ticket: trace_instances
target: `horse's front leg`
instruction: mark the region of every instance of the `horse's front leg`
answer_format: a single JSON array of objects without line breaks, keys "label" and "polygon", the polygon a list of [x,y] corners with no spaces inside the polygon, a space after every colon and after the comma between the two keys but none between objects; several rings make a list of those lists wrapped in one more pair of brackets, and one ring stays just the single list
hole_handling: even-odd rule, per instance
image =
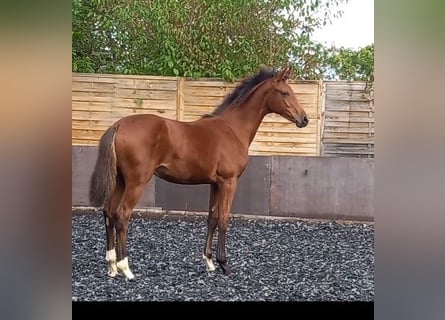
[{"label": "horse's front leg", "polygon": [[205,261],[207,271],[214,271],[215,267],[212,261],[212,245],[214,233],[217,226],[218,220],[217,196],[218,185],[214,184],[210,185],[209,209],[207,224],[208,229],[207,230],[206,243],[205,245],[203,257]]},{"label": "horse's front leg", "polygon": [[229,275],[231,271],[230,267],[227,265],[226,252],[225,243],[226,245],[226,236],[233,200],[236,190],[238,182],[236,178],[230,178],[219,184],[218,199],[218,232],[217,255],[217,261],[223,270],[225,275]]}]

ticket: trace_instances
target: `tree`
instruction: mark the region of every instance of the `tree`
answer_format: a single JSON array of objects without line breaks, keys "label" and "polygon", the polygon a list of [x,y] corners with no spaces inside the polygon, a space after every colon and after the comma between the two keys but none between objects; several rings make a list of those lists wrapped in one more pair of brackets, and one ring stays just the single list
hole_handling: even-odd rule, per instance
[{"label": "tree", "polygon": [[[323,78],[328,67],[327,61],[338,67],[341,72],[347,72],[343,65],[324,47],[311,41],[311,35],[315,29],[329,23],[332,19],[341,15],[338,5],[349,0],[219,0],[157,0],[146,1],[134,0],[72,0],[72,27],[72,71],[77,72],[87,72],[189,76],[194,77],[219,77],[229,80],[243,77],[248,73],[255,72],[260,64],[278,67],[291,61],[299,79],[318,79]],[[343,52],[340,61],[347,59],[347,55]]]},{"label": "tree", "polygon": [[357,80],[370,82],[374,82],[374,43],[357,50],[346,48],[337,48],[333,47],[330,51],[329,57],[327,59],[327,63],[332,70],[332,74],[328,76],[328,78],[345,80]]}]

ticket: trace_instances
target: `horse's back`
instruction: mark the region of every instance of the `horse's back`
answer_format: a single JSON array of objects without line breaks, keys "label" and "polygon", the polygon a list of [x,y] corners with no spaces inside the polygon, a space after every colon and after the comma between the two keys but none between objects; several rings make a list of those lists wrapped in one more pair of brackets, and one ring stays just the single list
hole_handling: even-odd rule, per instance
[{"label": "horse's back", "polygon": [[126,136],[135,138],[136,139],[143,139],[146,135],[150,136],[155,132],[161,132],[166,129],[165,123],[168,119],[155,115],[151,114],[133,114],[135,115],[130,115],[118,120],[115,124],[118,128],[118,133],[121,135],[125,134]]}]

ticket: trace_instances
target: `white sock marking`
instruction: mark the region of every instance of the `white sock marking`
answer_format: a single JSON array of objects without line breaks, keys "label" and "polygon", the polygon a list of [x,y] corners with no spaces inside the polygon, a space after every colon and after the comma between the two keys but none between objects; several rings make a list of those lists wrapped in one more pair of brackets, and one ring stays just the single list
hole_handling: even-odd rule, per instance
[{"label": "white sock marking", "polygon": [[111,249],[106,252],[106,260],[108,263],[108,270],[107,274],[111,277],[115,277],[118,273],[116,262],[116,254],[115,249]]},{"label": "white sock marking", "polygon": [[106,252],[106,261],[111,262],[109,261],[114,261],[115,263],[116,259],[116,253],[115,249],[111,249]]},{"label": "white sock marking", "polygon": [[203,253],[203,257],[205,261],[206,265],[206,270],[209,271],[214,271],[215,269],[215,267],[212,261],[213,260],[209,258],[204,254]]},{"label": "white sock marking", "polygon": [[125,258],[118,262],[117,263],[117,268],[121,271],[122,271],[125,276],[128,280],[130,280],[134,279],[134,276],[129,267],[128,262],[128,257],[125,257]]}]

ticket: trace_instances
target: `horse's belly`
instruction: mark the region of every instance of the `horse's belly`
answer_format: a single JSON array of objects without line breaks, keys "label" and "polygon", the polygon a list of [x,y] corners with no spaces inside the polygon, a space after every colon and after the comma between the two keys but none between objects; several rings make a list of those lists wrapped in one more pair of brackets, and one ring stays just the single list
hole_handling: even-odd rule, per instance
[{"label": "horse's belly", "polygon": [[212,175],[204,170],[196,170],[196,168],[184,168],[180,169],[171,167],[167,165],[161,165],[156,169],[154,174],[160,178],[169,182],[180,184],[206,184],[215,182]]}]

